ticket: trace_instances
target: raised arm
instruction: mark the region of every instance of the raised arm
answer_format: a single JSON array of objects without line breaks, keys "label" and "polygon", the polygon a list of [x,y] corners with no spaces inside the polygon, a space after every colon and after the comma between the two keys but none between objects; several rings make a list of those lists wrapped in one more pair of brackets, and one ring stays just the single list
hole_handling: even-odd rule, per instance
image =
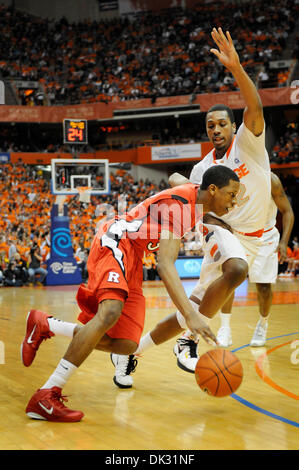
[{"label": "raised arm", "polygon": [[292,230],[294,222],[294,214],[290,203],[283,188],[282,184],[279,178],[273,173],[271,173],[271,191],[272,197],[278,209],[282,215],[282,233],[279,245],[278,246],[278,250],[280,253],[280,264],[287,260],[287,248],[289,240]]},{"label": "raised arm", "polygon": [[255,136],[259,136],[263,132],[264,124],[263,107],[257,90],[254,84],[240,63],[239,57],[236,51],[231,37],[228,30],[225,35],[221,28],[213,28],[211,35],[219,50],[214,48],[210,50],[231,73],[234,76],[246,105],[244,112],[243,119],[245,125]]},{"label": "raised arm", "polygon": [[206,342],[211,344],[211,341],[216,344],[217,342],[216,338],[206,323],[202,320],[197,312],[193,308],[186,294],[175,266],[175,262],[178,255],[180,244],[180,239],[175,237],[173,233],[166,230],[162,230],[158,258],[157,271],[166,288],[171,299],[180,312],[185,317],[188,327],[194,335],[195,337],[199,334],[204,338]]}]

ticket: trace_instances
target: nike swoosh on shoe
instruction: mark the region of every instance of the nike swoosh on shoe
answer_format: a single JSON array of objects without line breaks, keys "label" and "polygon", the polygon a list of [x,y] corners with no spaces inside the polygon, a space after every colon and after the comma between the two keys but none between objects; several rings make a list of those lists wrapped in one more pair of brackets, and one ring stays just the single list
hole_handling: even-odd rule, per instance
[{"label": "nike swoosh on shoe", "polygon": [[53,406],[49,409],[44,406],[41,402],[38,402],[39,406],[47,413],[50,415],[53,413],[53,408],[54,410]]},{"label": "nike swoosh on shoe", "polygon": [[35,331],[37,325],[35,325],[30,335],[27,340],[28,345],[29,344],[33,343],[33,342],[32,338]]}]

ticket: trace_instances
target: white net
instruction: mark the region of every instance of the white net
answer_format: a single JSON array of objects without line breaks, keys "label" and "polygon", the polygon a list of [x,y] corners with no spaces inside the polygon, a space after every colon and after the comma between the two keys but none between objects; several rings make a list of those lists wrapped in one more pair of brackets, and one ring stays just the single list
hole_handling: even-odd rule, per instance
[{"label": "white net", "polygon": [[87,186],[84,186],[80,187],[75,188],[78,190],[79,196],[79,201],[83,203],[90,203],[91,194],[91,190],[92,188]]}]

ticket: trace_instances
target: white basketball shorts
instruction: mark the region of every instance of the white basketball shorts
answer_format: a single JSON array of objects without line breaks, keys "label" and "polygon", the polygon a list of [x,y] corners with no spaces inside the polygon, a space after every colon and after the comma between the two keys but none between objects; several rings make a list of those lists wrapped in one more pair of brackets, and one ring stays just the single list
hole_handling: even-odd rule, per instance
[{"label": "white basketball shorts", "polygon": [[279,232],[275,226],[273,229],[268,232],[264,233],[261,238],[262,244],[252,264],[249,268],[249,278],[250,282],[257,283],[275,283],[277,278],[278,270],[278,252],[276,251],[279,243],[280,237]]},{"label": "white basketball shorts", "polygon": [[247,261],[245,250],[235,235],[234,235],[229,231],[219,226],[204,224],[209,233],[205,233],[203,239],[203,247],[204,257],[201,268],[200,277],[191,295],[195,297],[200,301],[203,297],[205,292],[209,285],[222,275],[222,266],[225,261],[232,258],[239,258]]}]

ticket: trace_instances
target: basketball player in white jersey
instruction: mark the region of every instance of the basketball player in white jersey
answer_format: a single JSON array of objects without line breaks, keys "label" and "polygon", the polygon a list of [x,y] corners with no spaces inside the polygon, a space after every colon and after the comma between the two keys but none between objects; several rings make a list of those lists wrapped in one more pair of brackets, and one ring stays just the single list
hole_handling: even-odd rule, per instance
[{"label": "basketball player in white jersey", "polygon": [[[222,219],[232,226],[235,236],[228,231],[216,226],[212,218],[205,226],[208,232],[204,234],[204,259],[201,271],[201,278],[190,297],[191,302],[199,304],[209,286],[221,280],[222,270],[227,259],[233,260],[243,259],[245,249],[252,282],[256,282],[257,286],[261,317],[251,341],[252,346],[264,345],[266,332],[264,320],[269,314],[272,296],[271,284],[276,279],[278,263],[277,251],[279,250],[282,262],[286,256],[286,250],[293,223],[291,209],[278,178],[271,174],[269,160],[265,146],[265,128],[262,108],[258,94],[253,84],[242,68],[240,64],[229,34],[224,35],[221,29],[213,30],[212,36],[220,50],[211,50],[234,75],[246,105],[243,121],[235,136],[236,127],[232,110],[226,106],[220,105],[210,108],[206,117],[206,131],[215,148],[200,162],[192,170],[189,180],[200,184],[204,171],[211,166],[220,164],[231,167],[238,175],[241,183],[241,189],[237,197],[237,206]],[[143,337],[135,354],[143,354],[146,350],[167,340],[185,326],[178,311],[175,318],[171,315]],[[180,368],[193,373],[198,359],[196,350],[197,346],[187,331],[177,342],[174,349]],[[217,336],[218,344],[228,346],[232,342],[229,324],[233,297],[233,293],[223,305],[221,317],[222,325]],[[115,365],[119,383],[123,383],[125,387],[131,387],[133,382],[131,377],[128,356],[113,355],[112,360]],[[283,232],[280,243],[275,223],[277,208],[283,213]],[[180,175],[176,174],[170,178],[170,184],[174,186],[189,181]]]},{"label": "basketball player in white jersey", "polygon": [[[255,86],[241,65],[240,61],[229,32],[223,33],[222,28],[214,28],[211,34],[218,48],[210,50],[232,74],[236,81],[245,103],[243,121],[237,132],[232,110],[228,107],[223,105],[216,105],[209,109],[206,116],[206,130],[209,138],[215,148],[201,161],[193,168],[189,180],[176,173],[170,180],[171,187],[190,181],[200,184],[205,171],[213,165],[221,165],[228,166],[236,172],[240,179],[241,186],[234,209],[221,218],[233,228],[234,234],[212,225],[213,221],[207,226],[209,233],[204,238],[204,252],[205,256],[201,271],[201,278],[189,299],[199,305],[205,293],[213,283],[219,282],[219,296],[222,288],[222,271],[227,259],[242,260],[245,251],[248,265],[251,266],[261,246],[261,237],[264,231],[271,194],[270,162],[265,146],[265,127],[262,104]],[[160,322],[151,332],[142,338],[136,354],[141,354],[150,347],[161,344],[185,326],[179,312]],[[174,349],[180,367],[190,372],[194,372],[195,365],[198,359],[195,342],[190,337],[188,333],[178,340]],[[112,360],[116,367],[116,374],[121,375],[121,356],[112,355]],[[127,373],[124,378],[129,383],[133,383]],[[222,305],[231,299],[231,295],[226,298]],[[123,372],[127,363],[124,357]],[[235,267],[237,275],[238,265],[237,261]]]},{"label": "basketball player in white jersey", "polygon": [[[287,248],[294,222],[294,214],[290,203],[286,195],[280,180],[277,175],[271,173],[271,197],[265,229],[261,238],[262,244],[254,261],[249,270],[249,278],[250,282],[256,283],[258,299],[260,318],[256,326],[250,345],[254,347],[264,346],[266,339],[268,320],[273,297],[272,286],[276,281],[278,272],[278,262],[283,263],[287,258]],[[282,233],[281,238],[276,226],[277,209],[282,215]],[[280,260],[278,260],[278,253],[280,253]],[[229,333],[230,339],[232,335]]]}]

